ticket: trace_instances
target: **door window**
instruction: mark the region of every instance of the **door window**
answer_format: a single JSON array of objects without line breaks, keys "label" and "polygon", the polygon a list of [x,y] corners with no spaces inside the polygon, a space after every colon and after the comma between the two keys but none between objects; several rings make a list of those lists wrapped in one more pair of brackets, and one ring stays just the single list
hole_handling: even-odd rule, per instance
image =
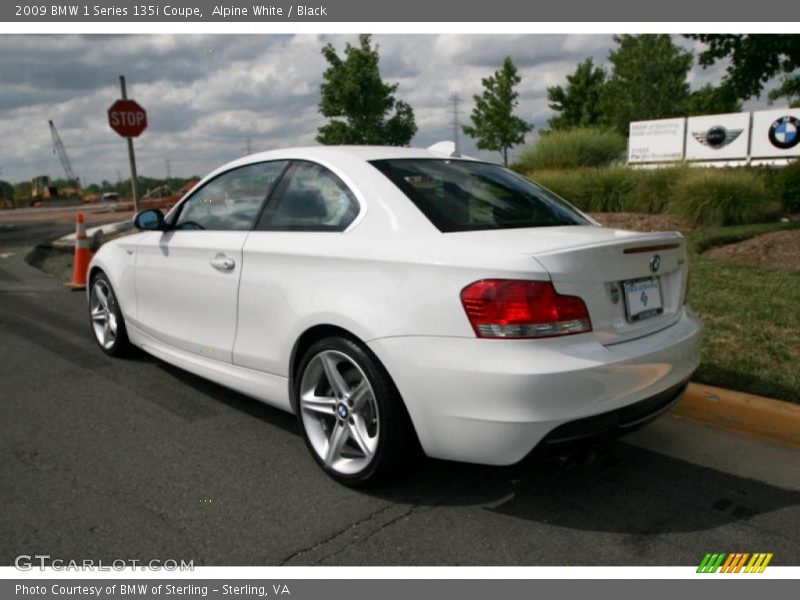
[{"label": "door window", "polygon": [[258,229],[292,231],[343,231],[355,218],[359,211],[359,205],[355,197],[341,179],[328,169],[319,164],[303,161],[296,161],[271,197]]},{"label": "door window", "polygon": [[244,166],[225,172],[207,183],[184,202],[174,224],[177,229],[186,230],[196,229],[207,230],[249,230],[253,228],[262,206],[270,191],[280,177],[287,165],[287,161],[271,161]]}]

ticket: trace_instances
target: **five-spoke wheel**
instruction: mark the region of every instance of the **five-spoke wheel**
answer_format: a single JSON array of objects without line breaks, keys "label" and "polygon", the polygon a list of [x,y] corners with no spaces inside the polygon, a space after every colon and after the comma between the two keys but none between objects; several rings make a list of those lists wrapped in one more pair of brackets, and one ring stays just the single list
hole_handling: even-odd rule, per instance
[{"label": "five-spoke wheel", "polygon": [[408,420],[399,397],[388,375],[374,356],[361,345],[349,339],[334,337],[321,340],[310,347],[301,361],[295,382],[296,403],[299,420],[307,443],[315,459],[332,477],[344,483],[353,484],[363,483],[385,469],[388,464],[397,461],[409,439]]},{"label": "five-spoke wheel", "polygon": [[100,272],[91,279],[89,304],[91,325],[97,342],[102,349],[109,354],[117,356],[127,349],[129,344],[123,318],[113,289],[106,275]]}]

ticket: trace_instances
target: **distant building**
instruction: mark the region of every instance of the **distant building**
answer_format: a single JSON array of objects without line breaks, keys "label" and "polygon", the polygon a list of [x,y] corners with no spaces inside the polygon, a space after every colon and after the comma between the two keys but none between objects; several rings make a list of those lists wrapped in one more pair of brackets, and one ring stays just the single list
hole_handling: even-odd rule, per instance
[{"label": "distant building", "polygon": [[182,197],[188,193],[199,183],[199,179],[192,179],[182,186],[178,192],[178,196]]}]

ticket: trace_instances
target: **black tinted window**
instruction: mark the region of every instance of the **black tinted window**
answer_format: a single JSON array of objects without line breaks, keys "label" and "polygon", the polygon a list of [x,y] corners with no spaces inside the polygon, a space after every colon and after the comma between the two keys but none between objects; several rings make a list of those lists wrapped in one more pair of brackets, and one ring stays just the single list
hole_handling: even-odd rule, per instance
[{"label": "black tinted window", "polygon": [[585,225],[590,223],[570,206],[546,190],[504,168],[491,164],[461,160],[417,159],[378,160],[371,163],[398,186],[428,218],[437,228],[444,232],[569,225]]},{"label": "black tinted window", "polygon": [[182,205],[175,224],[177,229],[232,230],[247,230],[252,229],[267,195],[287,165],[287,161],[272,161],[243,166],[224,173],[210,181],[194,193]]},{"label": "black tinted window", "polygon": [[293,231],[343,231],[357,216],[359,209],[358,203],[351,191],[333,172],[319,164],[303,161],[296,161],[273,194],[258,229]]}]

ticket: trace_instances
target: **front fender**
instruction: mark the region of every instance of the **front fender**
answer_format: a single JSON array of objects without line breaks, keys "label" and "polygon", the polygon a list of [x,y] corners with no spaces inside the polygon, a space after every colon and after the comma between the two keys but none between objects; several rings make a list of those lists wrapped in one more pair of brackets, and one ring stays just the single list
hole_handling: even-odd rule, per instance
[{"label": "front fender", "polygon": [[[122,313],[125,318],[136,318],[137,310],[137,301],[135,285],[136,236],[128,236],[103,244],[95,254],[90,262],[88,269],[89,279],[99,270],[103,271],[108,278],[115,292]],[[90,294],[90,286],[87,286],[87,302]]]}]

